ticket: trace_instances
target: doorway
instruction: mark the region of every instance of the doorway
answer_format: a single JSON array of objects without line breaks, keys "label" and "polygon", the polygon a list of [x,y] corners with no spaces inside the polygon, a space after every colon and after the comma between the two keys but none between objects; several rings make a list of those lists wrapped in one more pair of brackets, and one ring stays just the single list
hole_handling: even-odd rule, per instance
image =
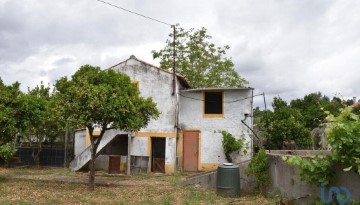
[{"label": "doorway", "polygon": [[151,170],[152,172],[156,172],[165,173],[165,152],[166,138],[152,137],[151,138],[151,145],[152,149],[151,158]]},{"label": "doorway", "polygon": [[199,153],[199,131],[184,131],[183,136],[183,165],[184,171],[198,171]]}]

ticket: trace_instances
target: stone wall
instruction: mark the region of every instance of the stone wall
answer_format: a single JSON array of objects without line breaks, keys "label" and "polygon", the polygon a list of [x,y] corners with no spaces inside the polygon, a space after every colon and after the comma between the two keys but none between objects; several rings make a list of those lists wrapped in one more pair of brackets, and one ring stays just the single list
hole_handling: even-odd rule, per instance
[{"label": "stone wall", "polygon": [[[270,166],[270,173],[272,180],[272,184],[268,187],[267,194],[269,196],[273,196],[277,194],[281,194],[285,199],[289,200],[293,200],[298,204],[306,204],[320,198],[321,190],[321,186],[312,184],[306,181],[301,181],[298,168],[290,165],[285,162],[282,158],[282,156],[288,156],[289,152],[285,150],[277,151],[272,151],[268,154]],[[360,176],[356,173],[354,171],[344,172],[342,167],[338,165],[336,168],[337,177],[336,181],[329,186],[341,186],[345,187],[349,190],[350,194],[350,198],[356,200],[360,200],[360,191],[358,190],[360,187]],[[296,155],[300,155],[305,156],[309,154],[321,153],[325,154],[329,151],[324,151],[296,150],[291,150],[291,152],[295,152]],[[328,191],[329,190],[325,189],[325,197],[328,198]]]}]

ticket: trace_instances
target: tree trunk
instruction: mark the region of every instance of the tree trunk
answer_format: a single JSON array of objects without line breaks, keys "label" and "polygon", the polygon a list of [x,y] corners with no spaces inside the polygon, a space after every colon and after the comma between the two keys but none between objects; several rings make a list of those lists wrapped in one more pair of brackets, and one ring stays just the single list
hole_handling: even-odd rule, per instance
[{"label": "tree trunk", "polygon": [[40,141],[38,142],[37,151],[35,155],[35,149],[33,146],[32,152],[32,156],[34,160],[36,167],[37,168],[39,169],[40,167],[40,161],[39,157],[40,153],[42,150],[42,142]]},{"label": "tree trunk", "polygon": [[93,145],[93,148],[91,150],[91,158],[89,166],[90,170],[89,179],[89,189],[90,191],[94,191],[95,189],[95,162],[96,152],[96,148],[95,150]]},{"label": "tree trunk", "polygon": [[94,139],[93,133],[94,129],[92,126],[88,126],[89,133],[91,145],[89,146],[93,147],[91,149],[91,158],[89,166],[90,171],[89,178],[89,189],[90,191],[94,191],[95,189],[95,162],[97,149],[104,134],[106,129],[106,125],[103,125],[100,134],[97,138],[97,140]]},{"label": "tree trunk", "polygon": [[230,157],[230,153],[225,153],[226,160],[230,163],[232,163],[232,160],[233,162],[231,155]]}]

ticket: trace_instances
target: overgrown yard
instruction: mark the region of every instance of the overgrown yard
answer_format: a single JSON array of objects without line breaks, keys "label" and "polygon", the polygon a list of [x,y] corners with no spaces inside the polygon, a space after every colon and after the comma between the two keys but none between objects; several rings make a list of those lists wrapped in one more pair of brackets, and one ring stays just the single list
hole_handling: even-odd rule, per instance
[{"label": "overgrown yard", "polygon": [[243,196],[235,199],[219,197],[215,194],[213,190],[206,190],[192,186],[182,186],[177,184],[183,177],[182,175],[166,176],[149,175],[123,176],[110,176],[103,173],[97,173],[96,181],[100,183],[93,192],[89,192],[86,185],[87,173],[74,173],[64,169],[45,168],[39,169],[35,169],[27,168],[23,169],[13,168],[10,169],[0,168],[0,204],[268,204],[272,202],[258,195],[248,196]]}]

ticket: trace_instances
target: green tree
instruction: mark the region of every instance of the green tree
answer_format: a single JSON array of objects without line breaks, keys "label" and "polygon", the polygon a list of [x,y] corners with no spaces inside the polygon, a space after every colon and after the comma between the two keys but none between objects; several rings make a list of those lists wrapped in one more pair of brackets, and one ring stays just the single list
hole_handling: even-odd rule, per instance
[{"label": "green tree", "polygon": [[310,159],[296,156],[288,158],[284,156],[284,158],[289,164],[298,166],[300,171],[300,175],[302,179],[317,184],[322,183],[329,184],[336,178],[336,167],[339,163],[344,167],[344,171],[354,170],[358,174],[360,174],[360,139],[359,135],[360,131],[360,122],[359,115],[353,113],[353,110],[350,106],[341,110],[341,113],[337,116],[330,114],[326,119],[329,125],[326,131],[328,136],[327,140],[331,147],[331,154],[327,155],[311,156]]},{"label": "green tree", "polygon": [[21,91],[19,89],[20,83],[17,82],[9,86],[4,85],[0,77],[0,134],[0,145],[7,143],[14,139],[14,137],[18,131],[18,122],[16,112],[17,114],[17,109],[19,105],[19,103],[18,99],[21,94]]},{"label": "green tree", "polygon": [[39,157],[43,147],[43,143],[46,141],[54,141],[58,137],[64,134],[64,124],[62,120],[60,120],[57,114],[56,109],[53,105],[52,95],[50,91],[50,87],[46,87],[42,82],[41,85],[36,86],[35,88],[31,90],[29,89],[27,94],[23,94],[19,99],[20,103],[18,109],[18,115],[22,115],[19,119],[19,131],[21,135],[26,138],[32,148],[32,156],[36,165],[39,166],[40,164]]},{"label": "green tree", "polygon": [[304,97],[305,98],[292,100],[290,104],[291,107],[299,110],[304,118],[305,122],[305,126],[310,129],[313,129],[323,123],[326,116],[327,116],[324,112],[324,111],[328,111],[335,115],[339,115],[339,109],[344,106],[342,106],[342,101],[338,102],[338,99],[334,99],[332,102],[327,96],[325,96],[321,94],[323,93],[320,92],[316,93],[312,93],[304,96]]},{"label": "green tree", "polygon": [[[91,160],[89,166],[90,170],[89,181],[89,186],[90,190],[94,190],[95,170],[95,159],[98,146],[106,130],[113,129],[119,129],[127,131],[136,131],[143,127],[147,126],[148,122],[153,118],[157,118],[159,115],[156,105],[151,98],[142,98],[136,85],[131,82],[130,78],[126,75],[115,71],[111,69],[101,71],[99,67],[95,67],[88,65],[84,65],[74,74],[70,80],[64,77],[57,81],[55,85],[57,92],[57,97],[59,105],[63,111],[69,123],[78,127],[86,127],[89,132],[91,144]],[[95,128],[100,128],[100,135],[95,139],[93,132]]]},{"label": "green tree", "polygon": [[257,120],[257,126],[262,134],[266,134],[269,142],[268,147],[274,149],[281,149],[286,142],[289,143],[293,140],[297,146],[306,147],[311,144],[310,131],[305,125],[304,120],[299,110],[290,107],[285,101],[280,98],[275,97],[272,104],[274,111],[267,111],[263,113],[261,118]]},{"label": "green tree", "polygon": [[[226,53],[229,48],[227,45],[222,47],[216,45],[210,41],[212,37],[207,34],[207,29],[204,27],[198,30],[194,30],[193,28],[186,30],[177,25],[175,33],[176,38],[175,42],[176,58],[176,70],[188,79],[192,87],[196,88],[201,87],[244,87],[248,82],[238,74],[234,68],[234,64],[231,59],[226,57]],[[152,51],[153,57],[155,59],[160,59],[160,63],[161,67],[171,70],[173,67],[173,33],[171,33],[164,48],[158,51]]]}]

